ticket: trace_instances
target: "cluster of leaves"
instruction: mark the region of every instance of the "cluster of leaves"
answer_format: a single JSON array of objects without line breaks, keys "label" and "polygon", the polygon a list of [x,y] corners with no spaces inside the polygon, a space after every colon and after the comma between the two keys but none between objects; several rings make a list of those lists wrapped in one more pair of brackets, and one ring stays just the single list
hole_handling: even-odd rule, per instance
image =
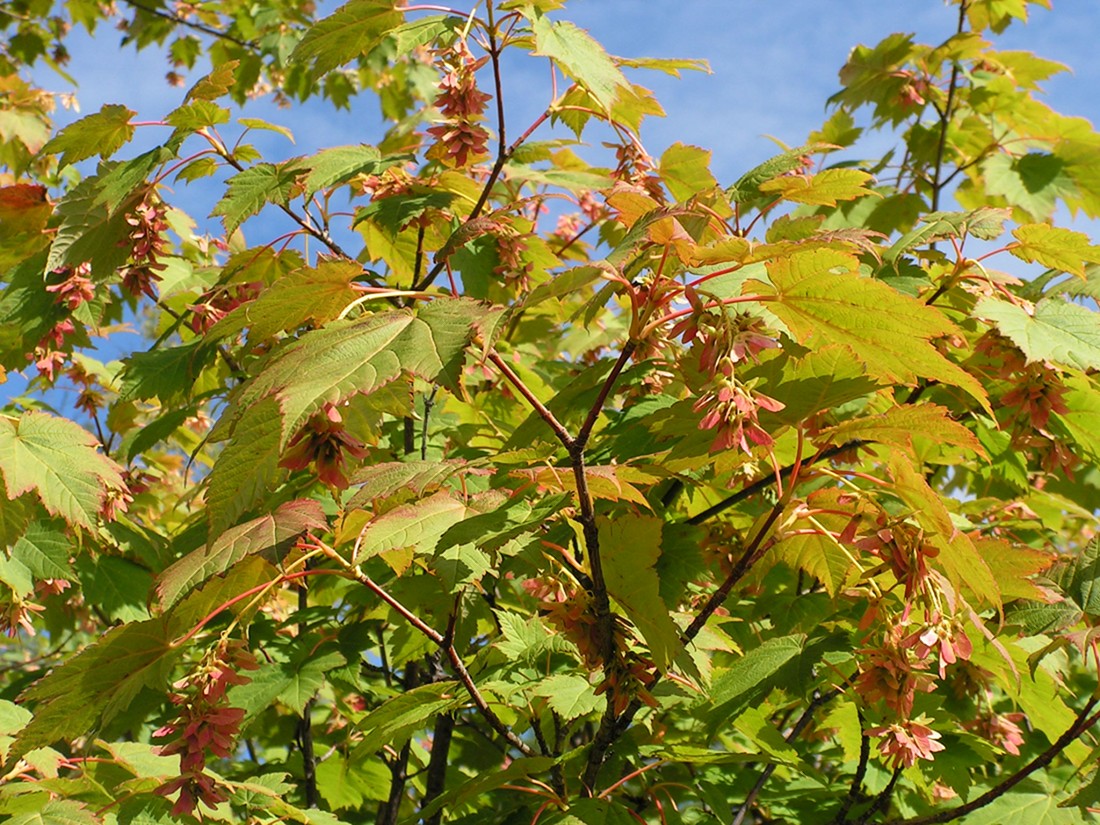
[{"label": "cluster of leaves", "polygon": [[[1087,822],[1100,804],[1096,758],[1100,473],[1100,247],[1052,222],[1056,207],[1100,215],[1100,133],[1043,105],[1038,84],[1064,67],[1023,52],[998,51],[988,38],[1028,12],[1028,0],[954,0],[958,33],[934,47],[898,34],[852,52],[822,130],[726,186],[711,175],[707,150],[679,143],[651,156],[639,127],[662,110],[633,72],[705,69],[695,61],[616,58],[559,14],[562,0],[493,0],[470,11],[355,0],[314,21],[307,3],[187,5],[124,3],[126,37],[139,47],[162,42],[184,68],[204,54],[214,66],[158,124],[135,126],[133,112],[112,104],[53,134],[50,98],[25,77],[36,59],[63,65],[65,31],[119,13],[105,4],[69,2],[64,20],[18,0],[0,15],[0,367],[36,376],[0,413],[0,623],[5,684],[0,695],[0,812],[12,822],[345,822],[654,823]],[[359,89],[375,91],[389,130],[377,140],[270,163],[242,139],[251,130],[285,127],[233,116],[229,101],[272,90],[287,102],[318,92],[340,107]],[[502,90],[502,57],[516,53],[550,62],[553,81],[543,113],[517,130]],[[215,195],[222,231],[209,237],[170,200],[180,185]],[[902,149],[875,163],[850,160],[863,129],[889,131]],[[145,329],[145,347],[106,363],[96,358],[133,324]],[[161,136],[155,148],[121,160],[138,127]],[[295,229],[278,237],[265,218],[280,211]]]}]

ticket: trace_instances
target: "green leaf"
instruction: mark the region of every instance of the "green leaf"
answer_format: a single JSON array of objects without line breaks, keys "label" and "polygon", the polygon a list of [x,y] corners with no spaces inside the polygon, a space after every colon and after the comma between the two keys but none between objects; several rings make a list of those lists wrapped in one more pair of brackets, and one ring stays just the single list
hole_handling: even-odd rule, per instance
[{"label": "green leaf", "polygon": [[1028,224],[1016,228],[1012,233],[1018,242],[1007,246],[1009,253],[1027,262],[1037,262],[1054,270],[1072,273],[1085,280],[1085,263],[1100,263],[1100,248],[1091,244],[1087,236],[1081,233],[1044,224]]},{"label": "green leaf", "polygon": [[978,302],[973,311],[974,316],[993,322],[998,330],[1021,349],[1029,362],[1049,360],[1057,363],[1082,369],[1100,369],[1100,314],[1079,304],[1069,302],[1057,297],[1044,298],[1034,305],[1033,310],[991,297],[985,297]]},{"label": "green leaf", "polygon": [[868,173],[854,169],[827,169],[813,176],[783,176],[761,183],[758,188],[762,194],[775,195],[789,201],[805,204],[827,206],[836,206],[838,201],[855,199],[868,195],[879,195],[875,191],[867,188],[867,184],[873,182],[873,177]]},{"label": "green leaf", "polygon": [[623,515],[612,519],[601,518],[599,522],[600,553],[608,592],[622,607],[648,644],[655,663],[662,671],[666,670],[680,649],[680,632],[659,594],[659,582],[655,568],[661,549],[662,520],[656,517]]},{"label": "green leaf", "polygon": [[586,677],[575,674],[555,674],[540,680],[532,690],[535,695],[545,697],[549,706],[566,721],[576,719],[606,707],[606,697],[596,695],[594,688]]},{"label": "green leaf", "polygon": [[1077,808],[1061,808],[1059,796],[1033,784],[1018,788],[995,799],[988,805],[966,816],[963,822],[967,825],[1082,825],[1093,820],[1091,816],[1086,819]]},{"label": "green leaf", "polygon": [[174,605],[192,589],[213,576],[221,574],[248,555],[262,554],[269,558],[280,558],[299,536],[310,530],[327,530],[328,522],[319,503],[309,499],[298,499],[281,505],[273,513],[256,518],[221,533],[211,542],[181,558],[157,576],[156,591],[162,607],[166,609]]},{"label": "green leaf", "polygon": [[563,72],[584,87],[604,109],[610,110],[618,98],[621,90],[629,87],[627,80],[601,45],[586,32],[570,22],[553,22],[541,14],[532,21],[535,44],[534,54],[549,57],[561,68]]},{"label": "green leaf", "polygon": [[266,204],[287,205],[296,181],[295,174],[285,166],[268,163],[259,163],[234,175],[228,180],[226,193],[211,212],[211,216],[223,216],[226,235],[232,235],[244,220],[259,213]]},{"label": "green leaf", "polygon": [[165,622],[158,618],[111,628],[90,646],[55,669],[24,692],[19,701],[34,703],[34,718],[17,736],[8,755],[9,763],[33,748],[47,746],[60,739],[70,740],[83,735],[99,720],[105,724],[127,708],[143,687],[161,690],[167,688],[175,652]]},{"label": "green leaf", "polygon": [[1057,582],[1062,591],[1085,613],[1091,616],[1100,616],[1100,539],[1094,539],[1068,561],[1060,564],[1050,572],[1050,577]]},{"label": "green leaf", "polygon": [[297,270],[277,280],[255,300],[244,303],[218,322],[209,332],[209,337],[222,338],[237,334],[247,326],[249,344],[257,345],[283,331],[292,331],[309,322],[319,327],[338,317],[347,306],[363,294],[351,283],[363,275],[363,266],[348,260],[322,260],[316,268],[308,267]]},{"label": "green leaf", "polygon": [[35,807],[35,811],[6,811],[12,815],[4,820],[9,825],[98,825],[102,821],[94,813],[92,808],[77,800],[45,797],[41,799],[25,799]]},{"label": "green leaf", "polygon": [[1004,222],[1011,216],[1011,211],[1003,208],[982,207],[968,212],[932,212],[921,216],[921,224],[898,239],[883,255],[884,260],[893,263],[905,252],[922,245],[951,238],[961,238],[971,235],[981,240],[994,240],[1002,234]]},{"label": "green leaf", "polygon": [[236,522],[239,517],[259,502],[285,472],[278,468],[282,444],[282,429],[279,406],[276,399],[267,396],[248,408],[234,429],[234,439],[219,454],[207,479],[207,512],[211,533],[219,534]]},{"label": "green leaf", "polygon": [[262,119],[250,117],[244,117],[237,120],[239,124],[247,129],[255,129],[274,132],[287,138],[292,143],[296,142],[290,129],[280,125],[271,123]]},{"label": "green leaf", "polygon": [[10,557],[22,564],[38,579],[72,579],[74,575],[68,559],[73,551],[72,542],[60,531],[38,523],[32,523],[10,549]]},{"label": "green leaf", "polygon": [[300,168],[305,171],[304,186],[307,196],[318,191],[350,180],[357,175],[376,175],[391,167],[405,163],[411,158],[407,155],[388,155],[384,158],[376,147],[364,144],[328,148],[292,164],[291,168],[295,169]]},{"label": "green leaf", "polygon": [[700,193],[710,191],[717,187],[717,182],[711,173],[709,167],[712,153],[701,148],[676,142],[661,155],[659,166],[661,179],[677,201],[684,201]]},{"label": "green leaf", "polygon": [[198,99],[185,104],[172,111],[164,120],[179,132],[192,133],[202,129],[229,122],[231,111],[210,101]]},{"label": "green leaf", "polygon": [[766,694],[771,688],[770,679],[786,664],[802,652],[806,639],[805,634],[796,634],[766,640],[733,663],[731,667],[716,677],[712,685],[710,700],[716,708],[713,718],[729,718],[737,715],[756,697]]},{"label": "green leaf", "polygon": [[121,400],[145,400],[157,398],[166,406],[183,400],[194,390],[196,380],[215,352],[203,339],[197,338],[189,342],[173,347],[158,347],[145,352],[135,352],[125,359],[120,394]]},{"label": "green leaf", "polygon": [[388,462],[361,468],[351,475],[351,483],[359,488],[345,506],[348,512],[358,509],[365,509],[373,501],[390,497],[403,489],[408,489],[418,496],[422,496],[429,490],[440,487],[446,480],[467,468],[466,462],[454,460],[439,462],[414,460],[407,462]]},{"label": "green leaf", "polygon": [[423,821],[428,821],[436,811],[458,805],[473,799],[481,799],[492,790],[532,775],[543,774],[557,761],[549,757],[523,757],[511,760],[502,769],[485,771],[442,795],[420,810],[419,815]]},{"label": "green leaf", "polygon": [[99,112],[84,117],[67,126],[42,147],[41,153],[53,154],[62,153],[57,165],[62,168],[95,155],[107,159],[132,138],[134,129],[129,120],[137,113],[119,104],[106,104]]},{"label": "green leaf", "polygon": [[356,748],[355,753],[374,753],[385,745],[399,745],[413,732],[429,727],[432,717],[439,713],[455,709],[463,704],[461,689],[457,682],[441,681],[411,689],[389,699],[357,723],[355,727],[365,737]]},{"label": "green leaf", "polygon": [[399,311],[379,313],[353,321],[337,322],[308,333],[272,357],[261,373],[242,387],[214,434],[223,437],[244,411],[269,395],[278,399],[282,414],[282,445],[326,402],[335,402],[355,393],[371,393],[406,372],[456,388],[465,348],[474,332],[473,324],[487,313],[487,308],[475,301],[460,299],[437,299],[417,312]]},{"label": "green leaf", "polygon": [[1019,157],[1013,157],[1003,152],[997,152],[983,162],[981,168],[986,194],[1003,197],[1005,202],[1024,211],[1032,220],[1047,220],[1051,218],[1059,201],[1076,193],[1076,187],[1061,158],[1047,153],[1030,152]]},{"label": "green leaf", "polygon": [[252,680],[246,684],[233,687],[226,697],[232,706],[244,709],[249,717],[254,716],[276,701],[283,703],[296,714],[301,714],[307,702],[315,696],[325,682],[326,674],[347,664],[344,655],[332,649],[318,649],[314,639],[294,641],[284,652],[272,645],[264,649],[271,661],[264,662],[259,669],[245,674]]},{"label": "green leaf", "polygon": [[146,607],[153,581],[153,575],[149,570],[125,558],[114,556],[101,556],[95,559],[82,555],[77,558],[76,565],[80,578],[82,592],[86,603],[95,604],[111,621],[141,621],[149,618],[149,612]]},{"label": "green leaf", "polygon": [[290,62],[309,64],[315,75],[322,74],[357,58],[364,57],[390,32],[400,27],[404,21],[402,14],[395,10],[392,0],[352,0],[337,9],[334,13],[316,22],[306,33],[290,55]]},{"label": "green leaf", "polygon": [[956,327],[947,317],[920,301],[901,294],[881,282],[856,275],[857,263],[853,255],[827,250],[815,250],[768,262],[769,285],[756,281],[747,282],[744,289],[768,297],[768,309],[781,319],[799,343],[814,349],[831,343],[848,347],[865,366],[871,376],[883,382],[916,385],[918,378],[934,379],[963,389],[989,409],[985,391],[973,377],[941,355],[932,344],[931,339],[956,333]]},{"label": "green leaf", "polygon": [[193,100],[214,100],[227,94],[236,83],[236,74],[240,61],[236,60],[227,60],[214,68],[210,73],[199,80],[186,94],[185,101],[189,102]]},{"label": "green leaf", "polygon": [[[357,553],[351,561],[356,564],[380,554],[412,546],[423,553],[432,551],[439,539],[447,529],[463,519],[467,512],[466,505],[448,492],[441,491],[424,500],[392,509],[363,526],[356,538]],[[342,543],[352,538],[351,534],[361,523],[357,518],[349,518],[341,529],[338,542]]]},{"label": "green leaf", "polygon": [[16,419],[0,416],[0,471],[3,475],[8,498],[13,499],[31,490],[37,493],[49,513],[62,517],[71,524],[91,529],[95,526],[99,512],[109,489],[122,490],[125,486],[118,465],[97,451],[98,442],[92,435],[70,420],[35,411],[28,411]]},{"label": "green leaf", "polygon": [[384,801],[388,799],[392,776],[388,768],[379,760],[371,758],[353,762],[337,751],[319,763],[316,768],[317,789],[323,800],[334,810],[358,808],[368,801]]},{"label": "green leaf", "polygon": [[785,152],[766,161],[746,173],[726,190],[727,198],[736,203],[746,204],[761,196],[761,185],[767,182],[803,166],[805,157],[835,148],[828,144],[808,144]]},{"label": "green leaf", "polygon": [[931,439],[940,445],[954,445],[982,457],[986,455],[984,448],[971,431],[951,418],[949,410],[934,404],[898,406],[880,414],[848,420],[835,427],[827,428],[821,431],[821,436],[830,443],[840,445],[856,439],[896,447],[916,458],[912,439],[914,435]]}]

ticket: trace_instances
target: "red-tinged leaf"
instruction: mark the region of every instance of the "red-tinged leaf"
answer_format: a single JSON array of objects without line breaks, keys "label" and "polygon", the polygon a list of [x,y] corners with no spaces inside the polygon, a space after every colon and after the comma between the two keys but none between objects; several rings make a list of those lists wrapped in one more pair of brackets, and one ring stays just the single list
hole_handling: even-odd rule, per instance
[{"label": "red-tinged leaf", "polygon": [[627,80],[601,45],[586,32],[570,22],[554,22],[539,14],[531,23],[535,39],[535,54],[551,58],[563,72],[584,87],[605,110],[610,110],[623,90],[630,88]]},{"label": "red-tinged leaf", "polygon": [[484,474],[488,471],[470,470],[464,461],[453,460],[441,462],[425,461],[389,462],[361,468],[351,475],[351,484],[359,487],[345,506],[348,511],[366,507],[373,501],[391,496],[403,489],[409,489],[419,496],[439,487],[457,473],[469,472]]},{"label": "red-tinged leaf", "polygon": [[1100,369],[1100,314],[1090,308],[1055,297],[1041,299],[1032,309],[988,296],[980,300],[973,310],[975,317],[992,321],[1000,332],[1018,346],[1030,362],[1047,360],[1081,369]]},{"label": "red-tinged leaf", "polygon": [[1051,269],[1074,274],[1085,279],[1085,264],[1090,263],[1100,263],[1100,247],[1091,244],[1087,236],[1081,233],[1044,224],[1029,224],[1015,228],[1012,234],[1018,241],[1008,246],[1008,252],[1027,262],[1037,262]]},{"label": "red-tinged leaf", "polygon": [[802,519],[792,524],[789,531],[784,531],[768,554],[796,570],[801,570],[818,580],[829,594],[834,597],[853,581],[860,571],[851,552],[847,550],[831,535],[825,535],[824,531],[839,535],[851,521],[859,515],[856,510],[844,515],[853,505],[840,503],[842,491],[836,488],[827,488],[810,494],[806,505],[822,512],[815,516],[815,524]]},{"label": "red-tinged leaf", "polygon": [[199,100],[212,101],[227,94],[232,89],[236,82],[236,73],[240,60],[229,60],[220,64],[211,72],[199,80],[186,94],[185,101]]},{"label": "red-tinged leaf", "polygon": [[869,195],[882,196],[866,186],[874,180],[870,174],[856,169],[827,169],[815,175],[809,176],[782,176],[762,183],[758,188],[761,193],[777,196],[785,200],[811,205],[834,206],[840,201],[852,200]]},{"label": "red-tinged leaf", "polygon": [[338,8],[334,13],[316,22],[304,35],[290,56],[292,62],[308,64],[316,75],[322,74],[358,58],[364,57],[391,31],[399,28],[404,21],[403,15],[395,9],[393,0],[352,0]]},{"label": "red-tinged leaf", "polygon": [[928,438],[940,444],[948,444],[960,447],[984,458],[987,454],[975,435],[963,425],[953,420],[947,409],[933,404],[921,404],[912,406],[899,406],[880,414],[846,421],[840,425],[822,430],[820,437],[833,444],[842,444],[855,440],[867,441],[897,448],[917,459],[913,444],[913,436]]},{"label": "red-tinged leaf", "polygon": [[600,552],[608,593],[622,607],[645,641],[658,668],[665,672],[680,649],[680,633],[659,593],[659,581],[655,567],[661,553],[662,520],[658,517],[621,515],[613,519],[601,518],[599,524]]},{"label": "red-tinged leaf", "polygon": [[92,529],[97,522],[98,514],[109,490],[121,490],[125,486],[118,465],[98,451],[98,440],[74,422],[41,412],[29,411],[16,418],[0,417],[0,468],[8,499],[14,499],[26,492],[34,491],[51,514],[62,517],[72,525]]},{"label": "red-tinged leaf", "polygon": [[325,260],[315,268],[308,267],[297,270],[277,280],[255,300],[244,303],[216,324],[209,332],[209,336],[220,338],[235,335],[247,327],[249,344],[257,345],[281,332],[292,331],[311,321],[317,328],[336,318],[355,300],[363,294],[352,283],[364,274],[362,266],[352,261],[340,260]]},{"label": "red-tinged leaf", "polygon": [[1056,558],[1048,552],[1014,544],[1004,539],[982,537],[974,540],[975,548],[989,566],[1004,600],[1023,599],[1045,602],[1050,600],[1049,593],[1033,582],[1034,577],[1049,568]]},{"label": "red-tinged leaf", "polygon": [[364,511],[351,512],[337,531],[337,543],[341,545],[354,540],[355,544],[352,554],[352,563],[359,563],[373,556],[413,546],[420,553],[432,553],[441,537],[450,527],[464,519],[468,512],[466,505],[448,492],[440,491],[428,498],[411,504],[398,507],[368,521],[371,514]]},{"label": "red-tinged leaf", "polygon": [[87,116],[67,126],[42,148],[41,152],[51,154],[62,153],[57,165],[62,168],[95,155],[107,159],[132,138],[134,129],[129,120],[137,113],[117,104],[106,104],[99,112]]},{"label": "red-tinged leaf", "polygon": [[855,256],[829,250],[814,250],[767,263],[771,285],[749,280],[744,291],[764,295],[768,309],[781,319],[799,343],[814,349],[831,343],[847,346],[866,367],[870,375],[881,382],[915,385],[920,377],[962,388],[989,410],[987,394],[977,380],[938,352],[930,340],[958,332],[956,327],[945,315],[917,300],[900,293],[880,281],[858,276]]},{"label": "red-tinged leaf", "polygon": [[282,505],[272,513],[252,520],[225,531],[209,543],[178,560],[157,577],[156,591],[163,609],[170,608],[192,589],[213,576],[221,574],[246,556],[258,554],[276,558],[284,554],[298,537],[309,530],[326,531],[328,523],[320,504],[312,500],[295,500]]},{"label": "red-tinged leaf", "polygon": [[[634,484],[651,485],[665,477],[627,465],[597,465],[584,468],[589,491],[592,497],[611,501],[627,501],[648,508],[648,504],[643,494]],[[555,492],[576,492],[576,480],[570,468],[545,468],[513,470],[512,476],[528,479],[538,485],[540,489]]]},{"label": "red-tinged leaf", "polygon": [[472,337],[475,323],[489,312],[489,307],[467,299],[437,299],[417,312],[395,311],[370,315],[354,321],[336,321],[321,329],[305,333],[299,340],[277,353],[257,376],[243,386],[215,431],[215,437],[224,437],[246,410],[268,396],[278,399],[282,414],[282,443],[283,447],[313,413],[354,393],[370,394],[406,372],[457,389],[458,376],[464,357],[464,349]]},{"label": "red-tinged leaf", "polygon": [[71,740],[83,735],[98,722],[105,723],[127,708],[143,687],[164,690],[170,677],[175,652],[165,622],[160,619],[153,619],[111,628],[95,642],[36,682],[20,696],[20,701],[33,707],[34,719],[20,731],[8,752],[9,765],[31,749],[47,746],[61,739]]}]

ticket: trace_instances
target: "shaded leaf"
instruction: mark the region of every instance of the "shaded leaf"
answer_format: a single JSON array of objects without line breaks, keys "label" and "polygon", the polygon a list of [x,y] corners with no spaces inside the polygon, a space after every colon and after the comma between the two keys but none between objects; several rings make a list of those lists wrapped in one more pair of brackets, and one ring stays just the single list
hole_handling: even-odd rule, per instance
[{"label": "shaded leaf", "polygon": [[290,61],[308,64],[315,74],[322,74],[357,58],[363,57],[380,42],[386,34],[402,25],[404,17],[394,7],[392,0],[352,0],[338,8],[334,13],[317,21],[304,35],[291,54]]},{"label": "shaded leaf", "polygon": [[91,529],[96,524],[99,511],[109,489],[120,490],[125,487],[118,464],[97,451],[98,443],[93,436],[72,421],[36,411],[28,411],[15,420],[0,416],[0,471],[3,475],[8,498],[12,499],[33,490],[50,513],[61,517],[71,524]]},{"label": "shaded leaf", "polygon": [[655,517],[622,515],[613,519],[601,518],[599,524],[600,551],[608,593],[621,605],[648,645],[655,663],[662,671],[666,670],[680,649],[680,633],[659,593],[659,583],[655,568],[660,553],[663,521]]},{"label": "shaded leaf", "polygon": [[974,309],[974,315],[993,322],[999,331],[1023,351],[1029,362],[1048,360],[1082,369],[1100,368],[1100,314],[1079,304],[1069,302],[1057,297],[1045,298],[1039,301],[1030,312],[1025,307],[989,297],[981,299]]},{"label": "shaded leaf", "polygon": [[209,543],[178,560],[157,577],[157,593],[163,607],[168,608],[175,604],[190,590],[213,576],[223,573],[247,555],[262,553],[274,557],[281,556],[300,535],[309,530],[326,530],[328,523],[320,504],[312,500],[300,499],[283,504],[273,512],[227,530]]}]

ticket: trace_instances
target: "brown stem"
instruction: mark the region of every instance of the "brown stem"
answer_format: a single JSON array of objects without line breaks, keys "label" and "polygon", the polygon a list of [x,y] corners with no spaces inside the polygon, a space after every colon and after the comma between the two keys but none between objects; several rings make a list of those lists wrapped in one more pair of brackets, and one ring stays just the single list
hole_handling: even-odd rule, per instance
[{"label": "brown stem", "polygon": [[[943,110],[940,114],[940,133],[938,139],[932,184],[931,210],[938,210],[941,191],[943,187],[941,179],[945,154],[948,130],[958,84],[960,71],[958,62],[954,62],[948,86],[947,98]],[[961,34],[965,28],[966,14],[969,0],[962,0],[959,5],[957,28],[957,33]]]},{"label": "brown stem", "polygon": [[[389,793],[386,801],[381,803],[375,825],[396,825],[399,817],[401,804],[405,795],[405,785],[408,778],[408,764],[410,753],[411,740],[404,745],[396,758],[390,763],[391,780]],[[411,690],[419,685],[420,681],[419,665],[415,662],[409,662],[406,666],[403,682],[403,686],[406,691]]]},{"label": "brown stem", "polygon": [[903,820],[892,820],[886,825],[932,825],[949,822],[962,817],[991,803],[1036,771],[1047,766],[1071,743],[1100,720],[1100,712],[1089,716],[1100,700],[1094,695],[1084,706],[1068,729],[1046,750],[1021,769],[992,788],[969,802],[952,809],[924,816]]},{"label": "brown stem", "polygon": [[[305,704],[297,728],[297,738],[303,762],[303,776],[305,808],[316,808],[318,803],[318,794],[316,772],[316,761],[312,729],[312,711],[314,700],[312,696]],[[299,581],[298,598],[298,609],[300,613],[308,608],[308,579],[304,578]],[[303,621],[298,624],[299,635],[303,636],[307,631],[307,626]]]},{"label": "brown stem", "polygon": [[842,825],[846,822],[848,813],[861,793],[870,754],[870,738],[864,730],[864,718],[862,710],[859,710],[860,734],[861,735],[859,761],[848,792],[831,824],[832,825]]},{"label": "brown stem", "polygon": [[899,765],[894,771],[887,785],[877,796],[869,809],[864,813],[860,817],[857,821],[857,825],[865,825],[875,815],[880,811],[888,808],[891,799],[898,780],[900,778],[903,768]]},{"label": "brown stem", "polygon": [[497,352],[491,351],[488,355],[488,359],[524,398],[535,411],[547,424],[561,443],[568,449],[572,448],[575,440],[549,409],[541,402]]},{"label": "brown stem", "polygon": [[628,341],[623,347],[617,360],[602,387],[595,402],[591,408],[575,439],[577,445],[582,449],[586,446],[592,431],[603,409],[604,404],[619,376],[635,350],[637,345],[634,341]]}]

